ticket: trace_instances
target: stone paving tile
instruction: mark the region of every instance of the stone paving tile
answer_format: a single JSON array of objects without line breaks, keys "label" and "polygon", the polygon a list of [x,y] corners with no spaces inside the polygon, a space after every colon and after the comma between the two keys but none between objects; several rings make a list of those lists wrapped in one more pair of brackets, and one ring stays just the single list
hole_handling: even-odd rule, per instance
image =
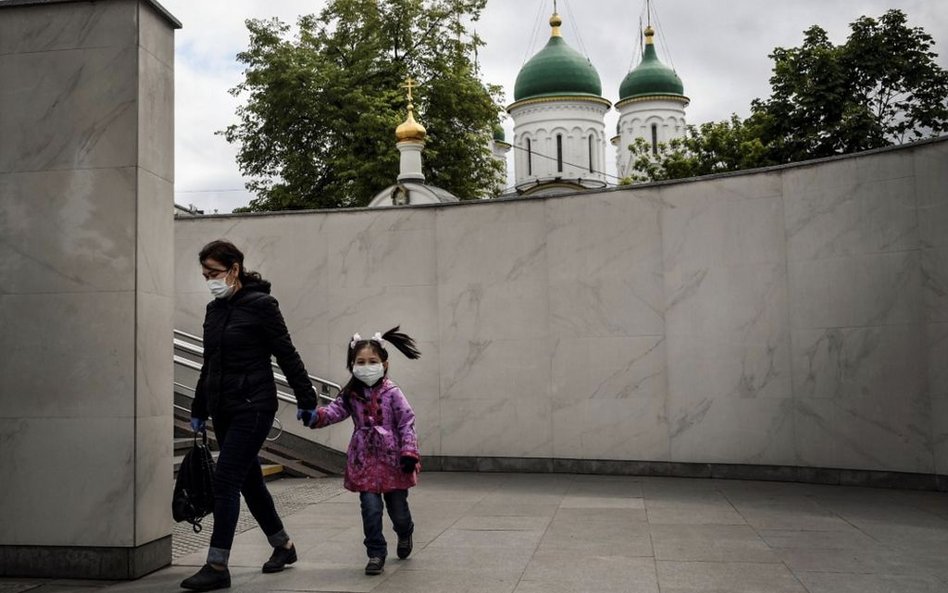
[{"label": "stone paving tile", "polygon": [[644,509],[644,502],[642,498],[626,498],[614,496],[596,496],[592,495],[582,496],[566,495],[560,504],[560,508],[565,509]]},{"label": "stone paving tile", "polygon": [[658,592],[654,558],[635,558],[619,555],[600,555],[562,550],[539,550],[531,560],[516,591],[518,593],[534,593],[547,592],[554,593],[590,592],[605,593],[634,591],[643,593]]},{"label": "stone paving tile", "polygon": [[782,564],[726,562],[690,562],[656,561],[658,580],[662,593],[808,593],[798,579]]},{"label": "stone paving tile", "polygon": [[646,503],[647,511],[647,519],[650,524],[716,525],[746,525],[748,521],[730,505],[710,504],[696,502],[690,503],[680,503],[676,505],[653,506],[652,501],[647,499]]},{"label": "stone paving tile", "polygon": [[778,549],[774,552],[785,565],[795,572],[839,572],[869,574],[917,575],[923,573],[932,574],[931,567],[926,566],[915,557],[902,551],[884,546],[876,546],[862,549],[827,549],[793,548]]},{"label": "stone paving tile", "polygon": [[[372,593],[411,593],[421,591],[428,593],[512,593],[520,580],[522,571],[494,572],[487,574],[481,574],[474,578],[468,573],[457,571],[423,569],[419,570],[406,567],[400,570],[374,589]],[[477,562],[477,557],[469,559],[473,562]]]},{"label": "stone paving tile", "polygon": [[535,553],[534,548],[499,548],[489,547],[458,549],[447,547],[432,548],[428,547],[413,554],[409,559],[412,569],[421,569],[437,571],[470,573],[472,578],[479,578],[479,575],[523,571]]},{"label": "stone paving tile", "polygon": [[874,575],[843,573],[815,573],[803,572],[796,575],[807,588],[810,593],[946,593],[948,583],[932,577],[905,575]]},{"label": "stone paving tile", "polygon": [[758,530],[758,533],[765,543],[772,548],[838,549],[848,549],[861,550],[882,547],[881,543],[855,527],[843,530],[837,531],[776,530],[772,529]]},{"label": "stone paving tile", "polygon": [[772,563],[779,562],[773,551],[758,535],[754,530],[747,526],[707,525],[652,525],[650,530],[656,560],[701,561],[767,562]]},{"label": "stone paving tile", "polygon": [[549,525],[553,516],[466,516],[453,523],[452,527],[456,529],[495,531],[499,530],[516,531],[544,531]]},{"label": "stone paving tile", "polygon": [[618,555],[630,557],[653,557],[652,543],[647,523],[635,521],[625,521],[618,519],[612,521],[577,518],[564,519],[558,514],[544,534],[539,546],[539,550],[568,552],[578,555]]},{"label": "stone paving tile", "polygon": [[490,547],[495,548],[526,548],[535,549],[543,536],[544,530],[480,530],[449,528],[427,545],[426,549],[450,548],[461,551],[466,548]]}]

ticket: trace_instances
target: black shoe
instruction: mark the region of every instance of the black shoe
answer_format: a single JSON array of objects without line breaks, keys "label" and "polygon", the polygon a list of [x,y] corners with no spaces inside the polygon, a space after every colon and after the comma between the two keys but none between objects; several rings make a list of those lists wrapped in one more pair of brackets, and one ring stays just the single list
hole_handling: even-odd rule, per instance
[{"label": "black shoe", "polygon": [[383,572],[384,568],[385,559],[380,557],[371,557],[368,562],[365,568],[365,575],[378,575]]},{"label": "black shoe", "polygon": [[269,560],[264,564],[262,569],[263,573],[273,573],[283,571],[286,565],[295,563],[298,560],[294,544],[288,549],[281,546],[275,548]]},{"label": "black shoe", "polygon": [[197,573],[181,582],[180,586],[183,588],[198,591],[207,591],[224,588],[229,588],[231,585],[231,577],[228,569],[220,570],[215,569],[209,564],[205,564]]},{"label": "black shoe", "polygon": [[408,535],[407,537],[403,538],[399,538],[396,549],[397,555],[399,559],[405,559],[411,554],[413,547],[412,535]]}]

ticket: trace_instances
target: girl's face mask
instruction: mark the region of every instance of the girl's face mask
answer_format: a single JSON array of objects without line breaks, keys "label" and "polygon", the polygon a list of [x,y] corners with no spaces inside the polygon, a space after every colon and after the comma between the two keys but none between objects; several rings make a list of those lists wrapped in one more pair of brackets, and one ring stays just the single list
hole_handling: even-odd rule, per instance
[{"label": "girl's face mask", "polygon": [[353,375],[359,380],[368,386],[374,386],[384,375],[384,368],[382,363],[377,363],[373,364],[365,364],[353,366]]}]

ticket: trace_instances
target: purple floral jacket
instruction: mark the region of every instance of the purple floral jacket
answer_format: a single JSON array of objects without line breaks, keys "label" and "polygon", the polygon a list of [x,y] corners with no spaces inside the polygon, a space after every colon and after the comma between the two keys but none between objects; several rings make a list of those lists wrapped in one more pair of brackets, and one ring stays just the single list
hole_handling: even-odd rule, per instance
[{"label": "purple floral jacket", "polygon": [[420,463],[416,464],[415,471],[411,473],[402,472],[399,457],[406,456],[420,459],[414,425],[415,415],[407,400],[397,385],[385,377],[378,384],[366,390],[364,400],[352,395],[344,399],[342,394],[329,405],[317,409],[318,418],[315,427],[319,428],[339,422],[351,416],[354,426],[354,430],[348,449],[344,486],[349,491],[382,493],[409,488],[417,484],[417,475],[420,470]]}]

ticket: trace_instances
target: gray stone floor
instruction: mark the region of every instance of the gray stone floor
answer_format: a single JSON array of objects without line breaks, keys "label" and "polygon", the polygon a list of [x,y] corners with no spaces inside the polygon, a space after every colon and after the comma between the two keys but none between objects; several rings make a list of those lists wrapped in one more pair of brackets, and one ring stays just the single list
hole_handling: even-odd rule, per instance
[{"label": "gray stone floor", "polygon": [[[393,534],[390,559],[382,577],[365,577],[358,499],[353,493],[324,494],[339,484],[322,480],[314,503],[300,504],[300,480],[283,480],[270,484],[278,500],[290,500],[284,519],[300,553],[300,561],[282,574],[263,575],[259,568],[271,551],[256,527],[238,534],[232,557],[233,591],[242,592],[514,593],[631,592],[656,593],[945,593],[948,589],[948,494],[940,493],[764,482],[563,475],[429,473],[409,497],[416,524],[415,552],[406,562],[395,559]],[[173,566],[131,583],[0,579],[0,593],[65,593],[178,591],[177,583],[203,563],[203,550],[177,557]]]}]

